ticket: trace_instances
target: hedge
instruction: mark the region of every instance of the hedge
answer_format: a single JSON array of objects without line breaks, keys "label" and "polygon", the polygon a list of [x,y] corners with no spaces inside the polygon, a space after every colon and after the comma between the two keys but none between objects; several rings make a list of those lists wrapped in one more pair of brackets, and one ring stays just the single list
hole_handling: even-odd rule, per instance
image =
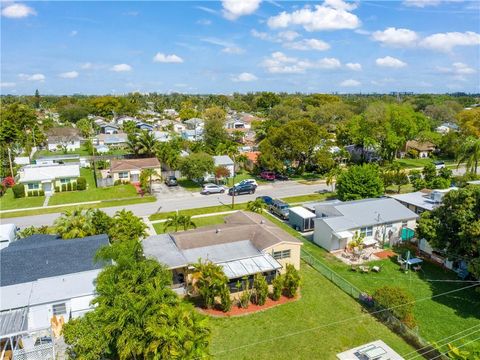
[{"label": "hedge", "polygon": [[85,190],[86,188],[87,183],[86,182],[86,178],[82,176],[81,176],[77,178],[77,180],[76,184],[77,190]]},{"label": "hedge", "polygon": [[25,197],[25,186],[22,184],[17,184],[12,187],[13,194],[14,192],[14,198],[21,198]]}]

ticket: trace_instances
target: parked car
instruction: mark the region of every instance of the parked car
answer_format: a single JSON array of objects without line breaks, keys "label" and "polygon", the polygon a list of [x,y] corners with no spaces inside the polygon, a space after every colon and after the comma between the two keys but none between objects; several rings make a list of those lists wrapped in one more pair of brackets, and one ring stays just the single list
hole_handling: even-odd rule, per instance
[{"label": "parked car", "polygon": [[275,179],[275,173],[271,171],[264,171],[260,173],[260,177],[265,180],[270,181],[274,181]]},{"label": "parked car", "polygon": [[271,213],[285,220],[287,220],[289,216],[289,205],[286,203],[280,200],[273,200],[273,202],[269,205],[269,209]]},{"label": "parked car", "polygon": [[170,187],[171,186],[178,186],[178,182],[176,177],[174,176],[168,176],[165,180],[165,184]]},{"label": "parked car", "polygon": [[284,175],[285,174],[275,173],[275,178],[276,180],[285,181],[289,180],[288,176]]},{"label": "parked car", "polygon": [[247,184],[251,184],[255,186],[256,187],[258,187],[258,185],[255,179],[245,179],[240,182],[235,184],[235,186],[243,185]]},{"label": "parked car", "polygon": [[445,167],[445,163],[442,161],[435,161],[434,164],[437,170],[438,170]]},{"label": "parked car", "polygon": [[243,184],[245,185],[241,185],[235,186],[229,189],[228,194],[230,195],[253,194],[254,194],[257,187],[251,184]]},{"label": "parked car", "polygon": [[225,187],[210,183],[208,183],[203,186],[201,193],[202,194],[207,195],[217,193],[224,193],[225,191]]},{"label": "parked car", "polygon": [[260,196],[255,199],[260,200],[258,199],[263,200],[263,201],[267,206],[272,204],[273,200],[270,196]]}]

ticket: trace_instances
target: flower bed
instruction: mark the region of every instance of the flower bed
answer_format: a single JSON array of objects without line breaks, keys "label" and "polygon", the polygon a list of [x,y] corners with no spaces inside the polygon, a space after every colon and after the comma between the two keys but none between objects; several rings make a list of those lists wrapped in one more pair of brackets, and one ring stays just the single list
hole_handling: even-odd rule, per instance
[{"label": "flower bed", "polygon": [[275,301],[270,298],[267,298],[266,303],[261,306],[250,303],[248,308],[242,308],[238,306],[233,306],[229,312],[224,312],[219,309],[214,309],[196,308],[201,312],[207,315],[214,317],[231,317],[242,316],[261,311],[267,310],[274,307],[287,303],[293,302],[301,298],[299,294],[293,298],[289,298],[285,296],[281,296],[279,300]]}]

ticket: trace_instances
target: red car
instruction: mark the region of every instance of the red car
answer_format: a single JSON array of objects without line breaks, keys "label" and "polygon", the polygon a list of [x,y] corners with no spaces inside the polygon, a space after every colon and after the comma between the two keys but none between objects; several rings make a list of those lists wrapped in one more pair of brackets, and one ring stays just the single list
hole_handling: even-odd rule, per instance
[{"label": "red car", "polygon": [[264,171],[260,173],[260,178],[261,178],[268,181],[274,181],[275,179],[275,173],[271,171]]}]

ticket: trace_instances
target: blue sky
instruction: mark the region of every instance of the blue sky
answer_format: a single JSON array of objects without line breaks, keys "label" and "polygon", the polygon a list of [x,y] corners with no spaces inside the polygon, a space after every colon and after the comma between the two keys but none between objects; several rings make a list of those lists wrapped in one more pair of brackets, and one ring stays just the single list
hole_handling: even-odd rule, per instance
[{"label": "blue sky", "polygon": [[302,2],[289,2],[274,0],[225,0],[219,1],[81,2],[9,2],[1,1],[1,90],[3,94],[31,94],[38,88],[42,94],[118,94],[135,91],[146,92],[224,93],[256,91],[317,92],[377,92],[406,91],[439,93],[460,91],[480,92],[480,9],[478,1],[450,0],[356,1],[331,0]]}]

